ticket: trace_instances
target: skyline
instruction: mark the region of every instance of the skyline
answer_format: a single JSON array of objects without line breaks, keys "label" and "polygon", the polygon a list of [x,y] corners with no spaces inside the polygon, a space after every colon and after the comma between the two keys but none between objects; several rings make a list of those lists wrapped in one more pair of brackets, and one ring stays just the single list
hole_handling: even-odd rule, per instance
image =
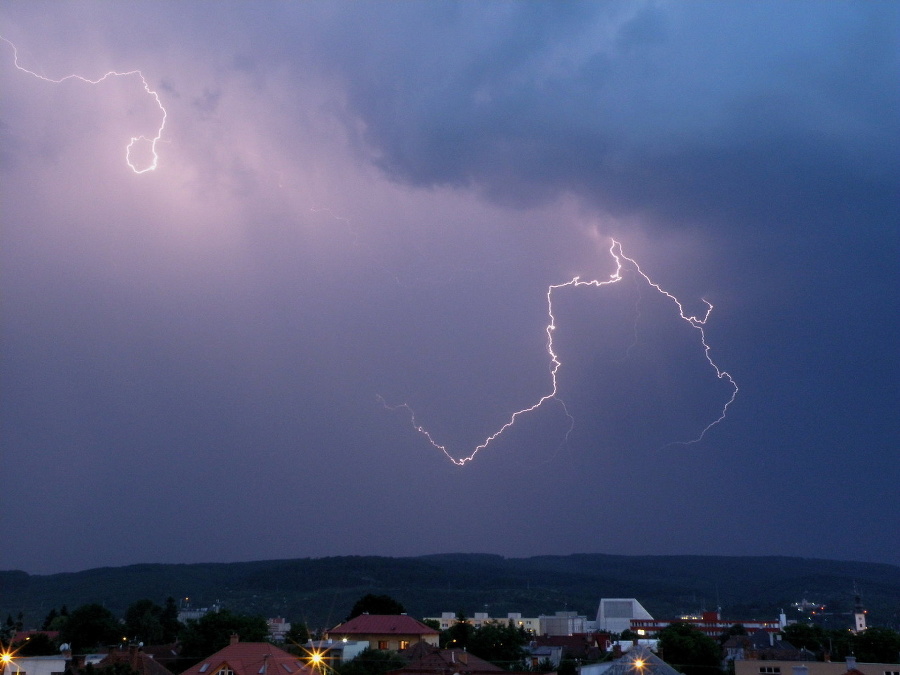
[{"label": "skyline", "polygon": [[[0,420],[5,540],[0,567],[42,574],[145,562],[216,562],[350,555],[410,556],[448,552],[482,552],[514,557],[571,553],[779,555],[900,563],[890,532],[900,531],[897,390],[897,274],[900,189],[900,8],[889,2],[784,3],[346,3],[326,1],[249,6],[238,3],[5,3],[0,9],[0,201],[0,292],[3,296]],[[629,265],[616,284],[616,246]]]}]

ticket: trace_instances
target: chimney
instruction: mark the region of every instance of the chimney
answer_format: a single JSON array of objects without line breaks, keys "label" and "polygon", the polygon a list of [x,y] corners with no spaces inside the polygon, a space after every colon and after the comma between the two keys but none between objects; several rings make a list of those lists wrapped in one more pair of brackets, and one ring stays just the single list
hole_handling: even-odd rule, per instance
[{"label": "chimney", "polygon": [[617,643],[613,645],[613,658],[619,658],[622,656],[622,652],[621,645]]},{"label": "chimney", "polygon": [[809,667],[805,665],[796,665],[792,667],[792,675],[809,675]]},{"label": "chimney", "polygon": [[848,655],[846,658],[846,665],[848,671],[856,668],[857,664],[856,657]]},{"label": "chimney", "polygon": [[229,645],[234,645],[238,644],[239,640],[239,635],[236,633],[231,633],[229,641]]}]

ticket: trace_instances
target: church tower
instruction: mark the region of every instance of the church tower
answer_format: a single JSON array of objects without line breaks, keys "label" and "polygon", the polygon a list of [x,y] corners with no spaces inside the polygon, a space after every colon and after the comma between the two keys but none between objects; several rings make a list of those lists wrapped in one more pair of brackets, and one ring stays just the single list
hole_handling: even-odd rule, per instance
[{"label": "church tower", "polygon": [[858,634],[866,630],[866,619],[865,615],[866,613],[863,607],[860,596],[855,584],[854,585],[855,598],[854,617],[854,632]]}]

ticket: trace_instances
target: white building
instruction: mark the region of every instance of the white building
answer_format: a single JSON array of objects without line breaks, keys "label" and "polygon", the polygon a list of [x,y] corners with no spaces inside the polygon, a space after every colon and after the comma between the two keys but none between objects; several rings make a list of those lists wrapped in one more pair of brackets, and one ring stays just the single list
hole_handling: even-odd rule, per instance
[{"label": "white building", "polygon": [[[520,627],[533,634],[541,635],[541,618],[525,618],[519,613],[508,613],[505,618],[499,617],[490,617],[487,612],[477,612],[471,617],[466,617],[466,622],[477,628],[490,623],[507,625],[511,620],[516,628]],[[439,625],[439,630],[446,630],[457,623],[457,614],[453,612],[443,612],[440,617],[427,617],[424,621],[436,621]]]},{"label": "white building", "polygon": [[540,630],[540,635],[561,636],[567,636],[575,634],[583,634],[589,632],[587,625],[588,623],[586,617],[579,615],[575,612],[563,611],[557,611],[553,616],[543,615],[539,616]]},{"label": "white building", "polygon": [[291,623],[287,621],[282,617],[276,617],[267,619],[268,634],[270,639],[275,642],[281,643],[285,641],[287,635],[291,629]]},{"label": "white building", "polygon": [[652,620],[653,618],[641,604],[635,598],[602,598],[598,608],[596,623],[597,630],[600,631],[618,634],[631,629],[631,619],[641,619]]}]

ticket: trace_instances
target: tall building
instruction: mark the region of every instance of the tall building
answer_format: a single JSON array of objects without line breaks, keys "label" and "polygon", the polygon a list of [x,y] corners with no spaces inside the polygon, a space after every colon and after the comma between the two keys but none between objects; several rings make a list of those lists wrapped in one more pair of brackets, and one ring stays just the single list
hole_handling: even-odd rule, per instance
[{"label": "tall building", "polygon": [[602,598],[598,608],[596,623],[596,627],[598,631],[613,633],[620,633],[631,628],[631,622],[636,619],[647,620],[654,619],[641,604],[634,598]]}]

